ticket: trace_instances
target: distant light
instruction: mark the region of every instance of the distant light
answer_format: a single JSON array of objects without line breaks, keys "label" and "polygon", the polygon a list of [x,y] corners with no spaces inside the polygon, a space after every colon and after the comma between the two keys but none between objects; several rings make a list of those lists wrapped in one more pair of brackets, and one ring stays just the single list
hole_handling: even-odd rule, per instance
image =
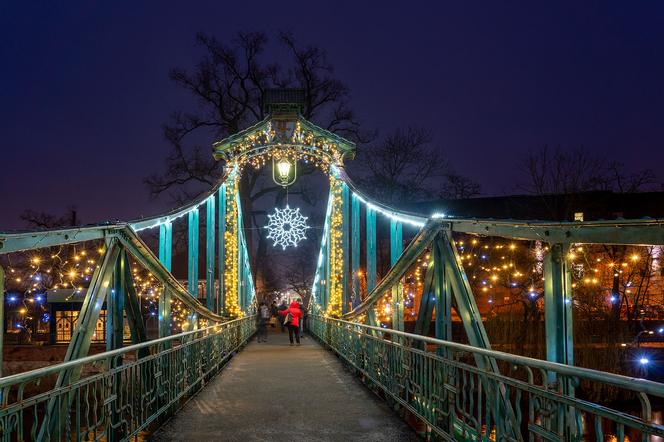
[{"label": "distant light", "polygon": [[650,362],[648,358],[643,357],[639,359],[639,363],[642,365],[646,365]]},{"label": "distant light", "polygon": [[611,303],[613,303],[617,301],[617,297],[615,295],[611,295],[609,299]]},{"label": "distant light", "polygon": [[7,299],[11,302],[15,302],[17,299],[17,297],[13,295],[11,296]]},{"label": "distant light", "polygon": [[658,332],[660,333],[664,333],[664,328],[659,328]]},{"label": "distant light", "polygon": [[39,295],[36,295],[34,299],[38,302],[41,302],[43,300],[43,296]]},{"label": "distant light", "polygon": [[572,303],[571,302],[571,300],[569,299],[565,299],[565,303],[568,304]]},{"label": "distant light", "polygon": [[537,293],[535,292],[530,292],[529,294],[531,298],[533,298],[537,296]]}]

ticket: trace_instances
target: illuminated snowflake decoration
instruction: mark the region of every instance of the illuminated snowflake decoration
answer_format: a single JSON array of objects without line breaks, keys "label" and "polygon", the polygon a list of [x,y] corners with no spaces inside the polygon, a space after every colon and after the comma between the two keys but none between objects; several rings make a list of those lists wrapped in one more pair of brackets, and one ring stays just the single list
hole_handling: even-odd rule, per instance
[{"label": "illuminated snowflake decoration", "polygon": [[305,232],[309,227],[306,222],[308,218],[301,215],[298,208],[292,210],[288,205],[283,209],[275,208],[274,214],[267,215],[269,220],[267,227],[269,233],[267,238],[274,241],[273,246],[281,245],[284,250],[290,245],[297,247],[298,242],[306,238]]}]

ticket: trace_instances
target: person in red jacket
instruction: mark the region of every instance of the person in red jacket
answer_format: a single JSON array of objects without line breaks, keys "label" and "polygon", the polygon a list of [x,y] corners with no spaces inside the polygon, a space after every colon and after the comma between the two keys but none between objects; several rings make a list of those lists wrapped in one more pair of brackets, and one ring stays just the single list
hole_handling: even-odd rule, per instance
[{"label": "person in red jacket", "polygon": [[290,314],[291,319],[287,326],[288,326],[290,345],[294,345],[294,335],[298,346],[300,345],[299,326],[301,319],[302,321],[303,315],[302,310],[301,310],[297,301],[293,301],[287,309],[279,311],[279,314],[286,316]]}]

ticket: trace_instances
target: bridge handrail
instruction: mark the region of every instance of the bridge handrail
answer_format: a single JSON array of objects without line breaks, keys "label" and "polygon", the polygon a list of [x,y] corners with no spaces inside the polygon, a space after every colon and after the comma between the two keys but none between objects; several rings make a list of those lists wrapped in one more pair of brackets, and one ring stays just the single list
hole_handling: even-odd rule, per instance
[{"label": "bridge handrail", "polygon": [[[649,440],[648,436],[664,436],[664,426],[653,419],[650,396],[664,398],[664,385],[646,380],[540,360],[429,337],[317,315],[310,315],[309,331],[361,374],[361,378],[373,388],[380,388],[388,399],[406,408],[445,440],[495,440],[528,440],[605,440],[604,431],[617,435],[618,441],[627,435],[642,440]],[[623,400],[639,400],[630,412],[615,409],[615,399],[603,398],[607,391],[613,391]],[[592,385],[597,385],[599,393],[591,393],[596,399],[577,398],[576,387]],[[499,361],[496,370],[483,369],[481,362],[486,360]]]},{"label": "bridge handrail", "polygon": [[600,382],[608,383],[631,390],[635,390],[660,397],[664,397],[664,384],[645,379],[632,377],[585,368],[567,365],[508,353],[495,350],[484,349],[460,343],[389,329],[318,315],[311,316],[327,321],[337,322],[344,325],[401,337],[424,342],[429,344],[490,357],[510,363],[527,366],[547,371],[554,371],[559,374],[571,377],[577,377]]},{"label": "bridge handrail", "polygon": [[217,332],[229,327],[235,323],[255,317],[255,315],[227,321],[216,325],[151,340],[141,343],[131,345],[117,349],[103,352],[93,355],[66,362],[60,363],[7,376],[0,378],[0,389],[20,383],[28,382],[34,379],[47,376],[55,373],[82,365],[94,363],[128,353],[135,352],[161,344],[183,339],[191,336],[205,334],[213,331]]}]

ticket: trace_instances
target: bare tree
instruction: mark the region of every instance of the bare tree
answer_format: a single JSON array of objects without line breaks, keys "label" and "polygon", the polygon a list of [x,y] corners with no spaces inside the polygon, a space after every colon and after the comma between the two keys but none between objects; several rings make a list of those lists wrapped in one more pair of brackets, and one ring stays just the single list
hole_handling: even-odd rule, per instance
[{"label": "bare tree", "polygon": [[47,229],[61,227],[73,227],[81,224],[81,220],[79,219],[76,207],[70,206],[65,214],[59,216],[44,212],[40,212],[29,209],[24,211],[20,216],[21,219],[26,222],[29,226]]},{"label": "bare tree", "polygon": [[[335,70],[320,47],[300,45],[291,33],[280,33],[277,39],[291,57],[281,64],[266,60],[265,49],[269,39],[263,32],[240,32],[229,42],[222,42],[212,36],[200,33],[196,37],[196,44],[204,50],[201,60],[193,69],[173,69],[170,74],[172,80],[195,99],[195,105],[191,110],[175,112],[163,130],[170,147],[164,170],[145,179],[152,196],[168,195],[179,203],[217,183],[223,170],[209,153],[212,142],[230,135],[265,117],[261,100],[265,89],[277,87],[303,88],[305,99],[303,116],[327,129],[357,141],[366,141],[371,133],[365,133],[348,104],[348,86],[333,75]],[[254,209],[255,202],[262,198],[274,197],[282,188],[273,184],[266,174],[247,168],[240,185],[245,223],[256,225],[259,212]],[[263,256],[267,247],[260,235],[256,252],[250,247],[254,263],[257,256]],[[253,229],[247,229],[247,242],[253,245]]]},{"label": "bare tree", "polygon": [[[527,193],[540,196],[543,204],[554,219],[564,219],[579,203],[583,192],[607,190],[621,193],[645,191],[653,188],[656,182],[654,173],[648,169],[631,174],[625,173],[625,167],[617,161],[611,161],[582,147],[568,149],[558,148],[553,150],[545,146],[540,149],[531,151],[522,159],[522,168],[525,173],[526,180],[519,184],[519,188]],[[558,195],[558,198],[547,198],[551,195]]]},{"label": "bare tree", "polygon": [[439,149],[434,143],[432,134],[429,130],[419,127],[409,127],[405,129],[396,129],[373,145],[361,152],[358,166],[360,178],[359,183],[373,196],[386,203],[395,203],[439,197],[452,198],[473,196],[479,193],[479,185],[453,171]]}]

